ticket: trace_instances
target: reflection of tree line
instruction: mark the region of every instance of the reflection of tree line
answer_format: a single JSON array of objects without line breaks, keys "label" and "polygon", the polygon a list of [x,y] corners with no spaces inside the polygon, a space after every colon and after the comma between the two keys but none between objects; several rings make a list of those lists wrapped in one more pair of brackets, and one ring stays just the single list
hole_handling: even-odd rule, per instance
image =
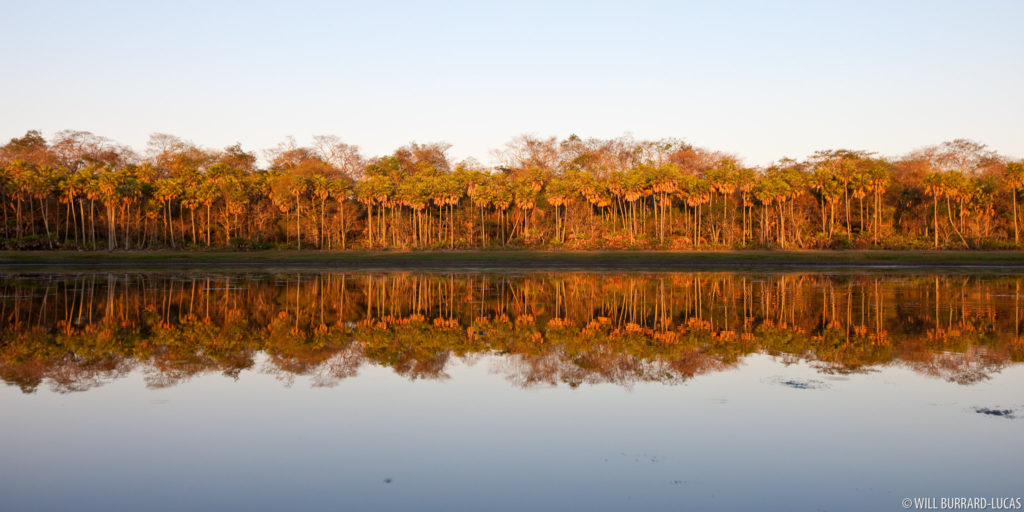
[{"label": "reflection of tree line", "polygon": [[1012,362],[1023,360],[1019,278],[838,276],[784,274],[767,276],[722,273],[642,275],[576,273],[512,275],[383,273],[377,274],[160,275],[113,273],[53,276],[8,276],[0,284],[0,378],[29,392],[48,379],[58,391],[85,389],[142,367],[151,386],[168,386],[197,374],[214,371],[233,376],[254,366],[260,352],[267,356],[266,369],[286,379],[308,374],[323,386],[352,375],[365,363],[381,364],[411,378],[442,378],[451,356],[471,359],[481,354],[502,353],[502,371],[519,384],[605,382],[676,381],[731,366],[748,353],[763,352],[787,359],[812,359],[825,371],[852,372],[898,361],[918,371],[963,383],[974,382]]}]

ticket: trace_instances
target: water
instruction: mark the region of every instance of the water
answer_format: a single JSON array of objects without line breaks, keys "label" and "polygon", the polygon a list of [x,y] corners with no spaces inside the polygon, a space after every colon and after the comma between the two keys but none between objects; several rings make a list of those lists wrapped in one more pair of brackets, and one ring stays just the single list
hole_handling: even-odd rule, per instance
[{"label": "water", "polygon": [[900,510],[903,497],[1015,497],[1024,494],[1018,466],[1024,450],[1024,341],[1021,337],[1021,276],[905,274],[601,273],[165,273],[3,274],[0,284],[0,510],[683,510]]}]

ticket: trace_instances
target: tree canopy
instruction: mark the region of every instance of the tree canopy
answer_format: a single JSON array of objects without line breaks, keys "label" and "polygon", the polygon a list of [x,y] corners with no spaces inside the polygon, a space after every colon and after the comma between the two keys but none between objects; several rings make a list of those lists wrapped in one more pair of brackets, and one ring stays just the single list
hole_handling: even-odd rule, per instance
[{"label": "tree canopy", "polygon": [[891,158],[852,149],[820,150],[802,160],[782,159],[764,167],[746,167],[737,156],[697,147],[678,139],[655,140],[516,137],[494,155],[499,165],[487,167],[474,160],[452,162],[447,143],[410,143],[385,156],[367,157],[335,136],[318,136],[306,147],[290,138],[259,156],[237,144],[216,151],[169,134],[153,134],[143,153],[88,132],[64,130],[49,140],[34,129],[0,147],[0,195],[3,206],[2,247],[10,249],[122,249],[222,247],[320,249],[435,249],[519,247],[580,249],[899,248],[1014,248],[1020,245],[1018,196],[1024,186],[1024,163],[999,155],[979,142],[959,139]]}]

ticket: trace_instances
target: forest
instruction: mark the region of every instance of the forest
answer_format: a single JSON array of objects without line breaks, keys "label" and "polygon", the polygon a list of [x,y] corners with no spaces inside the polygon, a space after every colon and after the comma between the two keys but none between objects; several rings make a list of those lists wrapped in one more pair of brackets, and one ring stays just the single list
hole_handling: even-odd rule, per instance
[{"label": "forest", "polygon": [[684,382],[697,375],[734,368],[751,354],[764,353],[788,362],[809,361],[823,373],[862,373],[893,364],[962,385],[975,384],[1023,360],[1021,277],[836,275],[800,274],[678,273],[651,275],[612,273],[455,274],[379,273],[166,274],[160,273],[10,275],[0,282],[0,381],[32,393],[45,384],[60,392],[82,391],[143,369],[149,387],[169,387],[197,375],[217,373],[236,378],[243,371],[264,371],[291,383],[297,376],[309,377],[316,386],[331,386],[375,364],[412,379],[442,379],[453,362],[495,355],[506,378],[521,386],[598,383]]},{"label": "forest", "polygon": [[899,157],[884,157],[864,150],[820,150],[801,160],[783,158],[765,167],[746,167],[738,156],[697,147],[678,139],[659,140],[516,137],[493,155],[499,164],[490,168],[473,159],[452,162],[447,143],[410,143],[385,156],[367,157],[335,136],[318,136],[306,147],[291,139],[259,154],[235,145],[216,151],[167,134],[153,134],[143,153],[89,132],[64,130],[47,139],[34,129],[0,147],[0,192],[3,215],[0,247],[7,249],[121,250],[206,248],[324,250],[369,249],[663,249],[667,250],[736,249],[1011,249],[1021,247],[1019,194],[1024,186],[1024,161],[1004,157],[975,141],[959,139],[919,149]]}]

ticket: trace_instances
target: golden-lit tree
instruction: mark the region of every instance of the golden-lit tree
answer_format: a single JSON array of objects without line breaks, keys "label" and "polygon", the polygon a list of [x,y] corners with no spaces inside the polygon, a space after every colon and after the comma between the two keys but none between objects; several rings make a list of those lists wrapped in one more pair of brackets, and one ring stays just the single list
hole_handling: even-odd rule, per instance
[{"label": "golden-lit tree", "polygon": [[801,161],[785,159],[765,168],[744,168],[734,156],[698,148],[674,139],[658,140],[517,137],[497,155],[502,165],[490,169],[472,161],[454,165],[447,159],[448,143],[408,144],[385,156],[367,159],[335,137],[319,136],[306,148],[289,139],[266,153],[265,169],[255,155],[237,144],[216,152],[164,133],[152,136],[144,156],[88,132],[63,131],[48,141],[35,131],[0,146],[0,193],[3,197],[3,246],[12,249],[82,249],[222,247],[257,248],[288,247],[327,250],[357,248],[484,248],[494,245],[534,248],[554,247],[580,249],[659,248],[686,249],[764,247],[815,249],[829,248],[1018,247],[1020,238],[1018,194],[1024,186],[1020,162],[1010,162],[977,143],[961,140],[921,149],[898,159],[880,158],[864,151],[824,150]]}]

